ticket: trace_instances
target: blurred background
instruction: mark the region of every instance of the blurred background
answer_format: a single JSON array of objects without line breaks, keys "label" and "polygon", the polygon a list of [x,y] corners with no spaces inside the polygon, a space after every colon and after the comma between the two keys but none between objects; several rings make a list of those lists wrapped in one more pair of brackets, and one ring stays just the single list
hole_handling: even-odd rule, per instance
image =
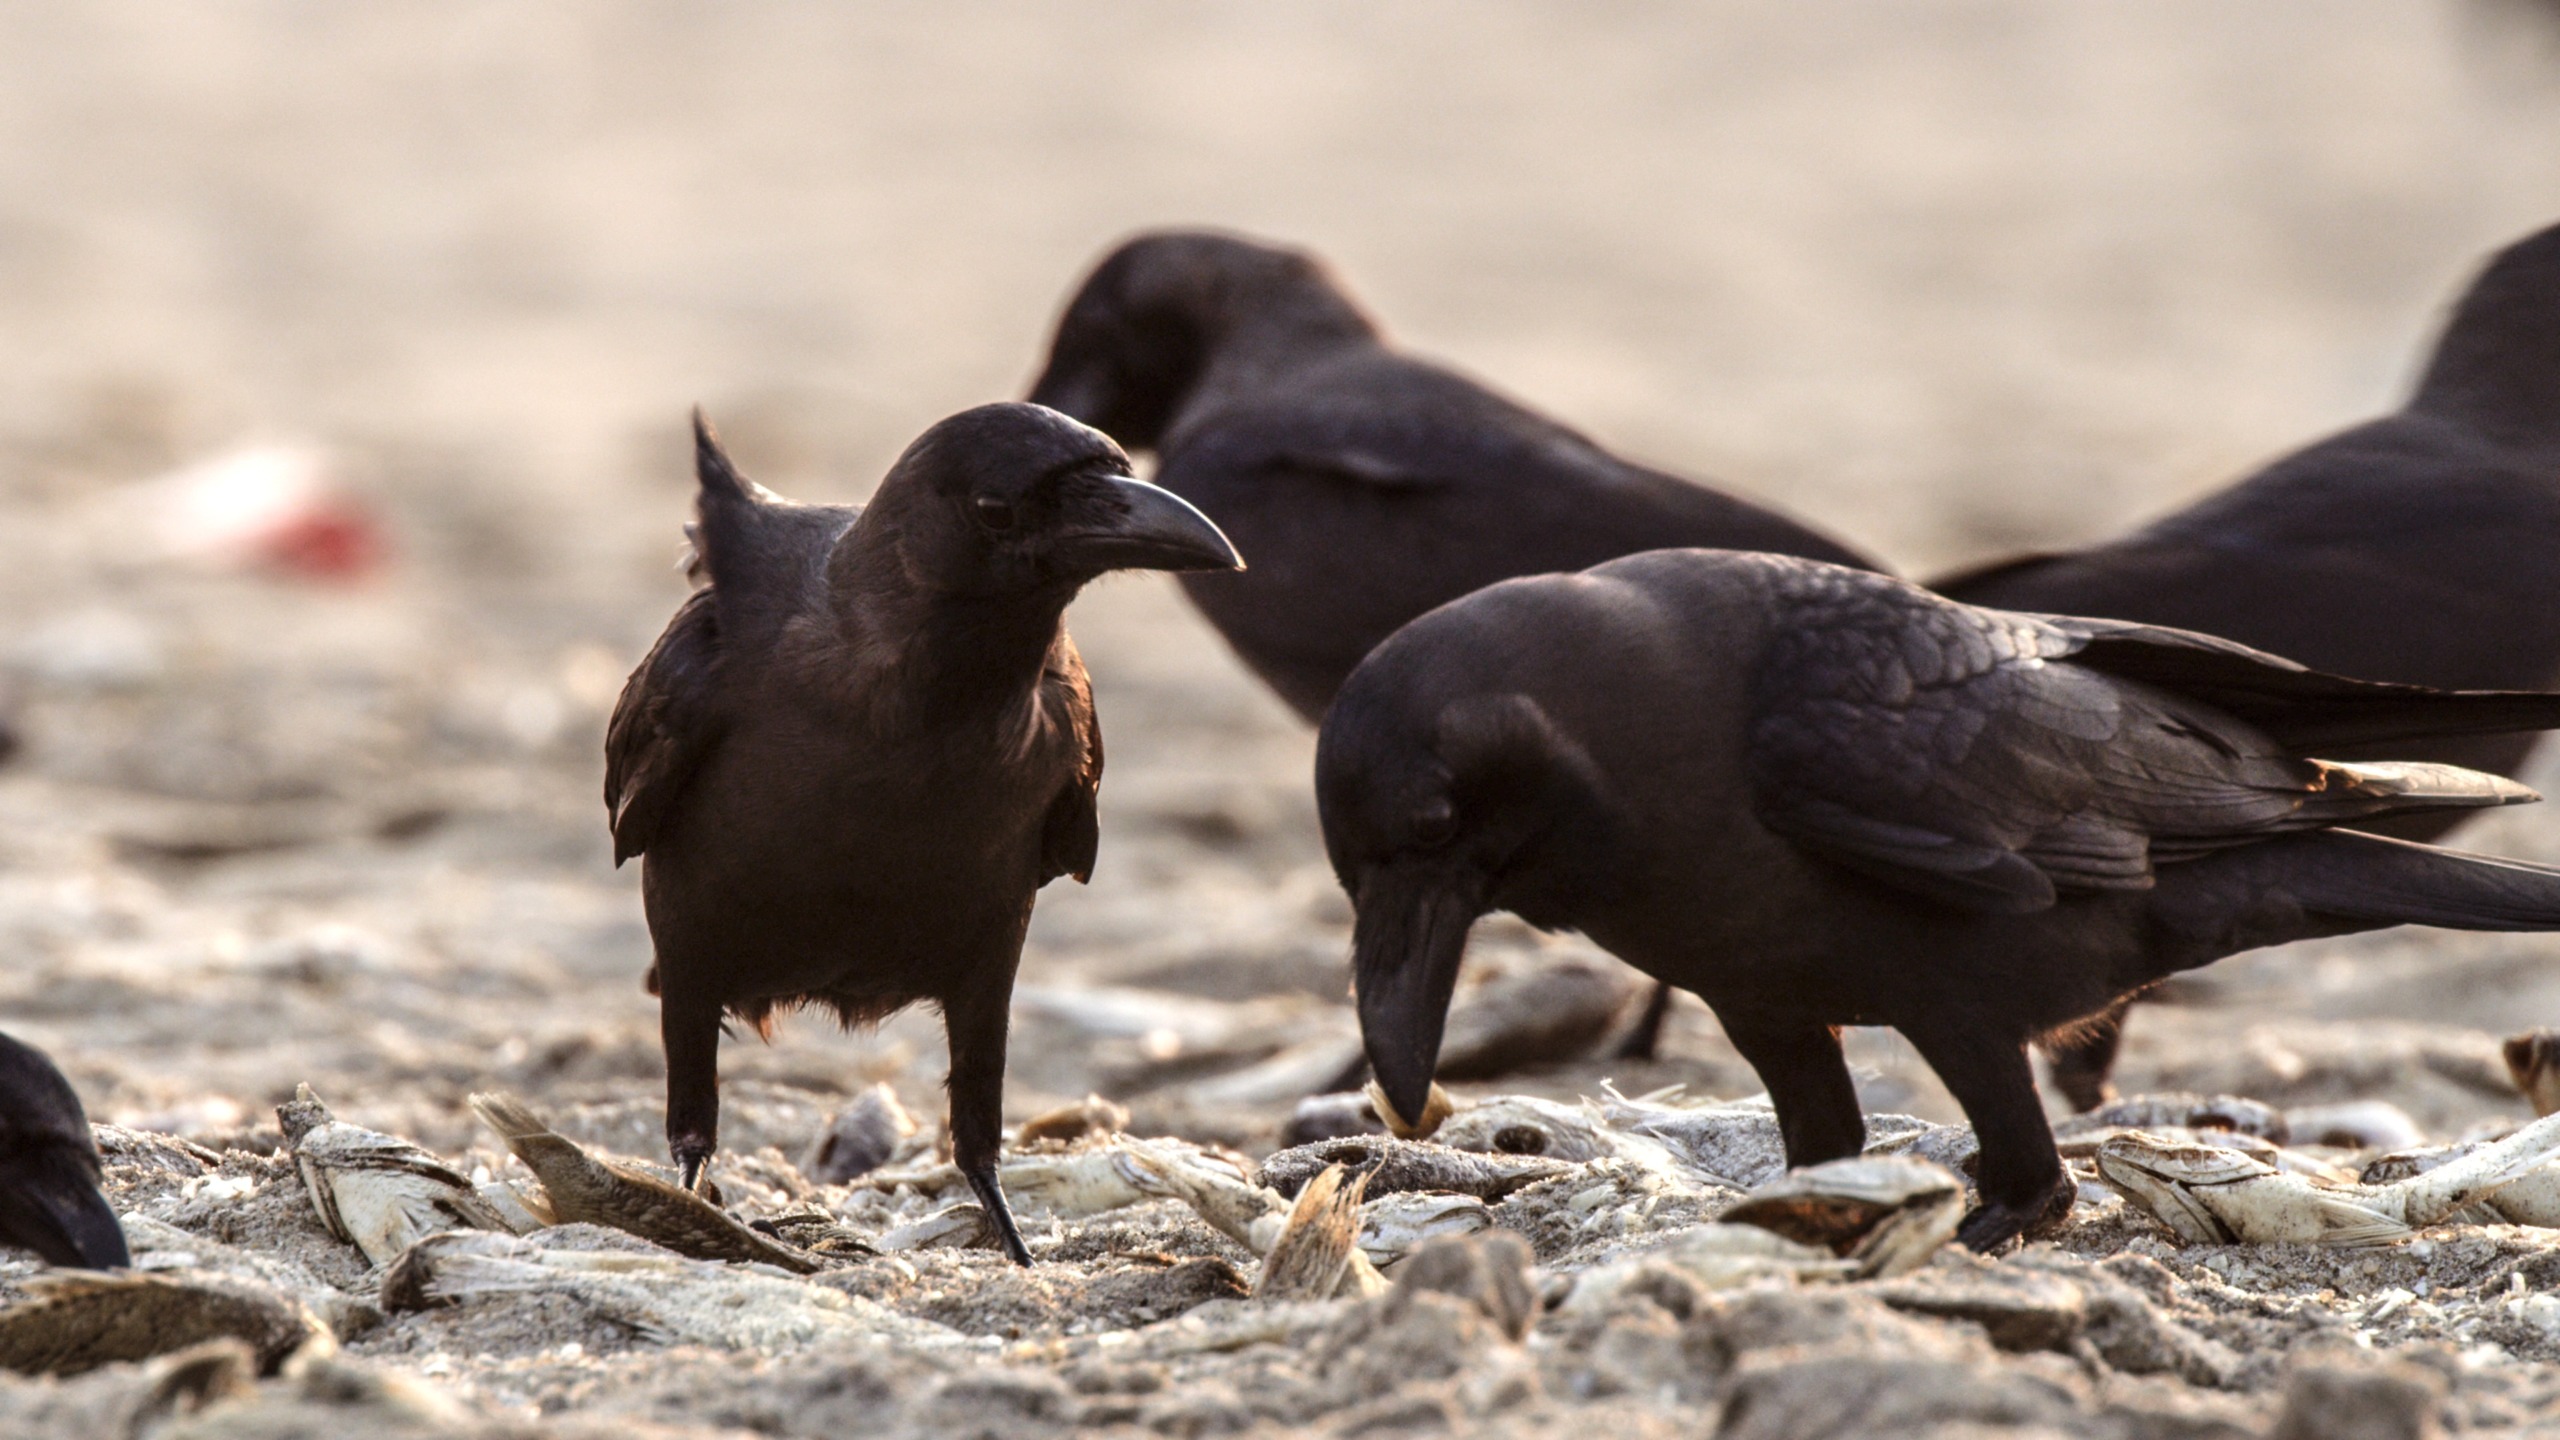
[{"label": "blurred background", "polygon": [[[1858,4],[873,4],[103,4],[0,9],[0,711],[20,743],[0,782],[0,1025],[55,1051],[101,1116],[208,1135],[254,1129],[300,1079],[367,1122],[454,1144],[463,1090],[496,1079],[584,1112],[625,1150],[656,1156],[659,1064],[634,874],[611,869],[598,793],[602,723],[623,677],[685,591],[674,564],[691,492],[684,413],[702,402],[752,476],[801,499],[858,499],[908,438],[947,412],[1022,390],[1066,290],[1115,238],[1150,224],[1223,224],[1322,251],[1398,335],[1647,460],[1789,508],[1920,575],[2012,549],[2101,537],[2399,399],[2445,303],[2487,250],[2560,217],[2560,25],[2530,0]],[[1101,872],[1043,895],[1015,1052],[1014,1113],[1096,1086],[1237,1143],[1266,1143],[1286,1105],[1210,1106],[1185,1085],[1296,1035],[1339,1028],[1346,910],[1323,865],[1305,785],[1313,739],[1250,681],[1159,576],[1103,584],[1072,612],[1112,744]],[[2432,1126],[2521,1106],[2477,1071],[2495,1033],[2560,1017],[2560,971],[2547,941],[2405,935],[2288,951],[2219,968],[2188,1005],[2139,1015],[2123,1078],[2306,1100],[2385,1092]],[[788,1140],[850,1086],[881,1077],[938,1116],[939,1024],[914,1015],[857,1038],[806,1018],[726,1054],[733,1141]],[[1559,1066],[1522,1084],[1756,1088],[1694,1004],[1654,1066]],[[1887,1036],[1861,1037],[1873,1098],[1945,1114],[1944,1098]],[[2560,857],[2560,819],[2519,811],[2466,833],[2478,848]],[[1493,921],[1478,947],[1487,968],[1576,947]]]}]

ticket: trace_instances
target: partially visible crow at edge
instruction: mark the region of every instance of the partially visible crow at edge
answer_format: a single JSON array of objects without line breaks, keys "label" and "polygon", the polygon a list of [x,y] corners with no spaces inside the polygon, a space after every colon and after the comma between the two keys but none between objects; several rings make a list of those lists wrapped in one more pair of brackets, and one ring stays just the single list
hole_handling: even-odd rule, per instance
[{"label": "partially visible crow at edge", "polygon": [[115,1212],[101,1193],[102,1165],[84,1109],[69,1082],[41,1051],[0,1033],[0,1242],[34,1251],[52,1265],[104,1270],[130,1266],[127,1242]]},{"label": "partially visible crow at edge", "polygon": [[[2067,554],[2030,556],[1948,577],[1933,588],[1968,603],[2018,610],[2113,617],[2218,634],[2330,673],[2455,689],[2560,689],[2560,225],[2529,236],[2494,256],[2457,304],[2414,395],[2402,409],[2281,458],[2238,485],[2122,539]],[[2081,1110],[2104,1102],[2121,1030],[2121,1010],[2051,1051],[2056,1085]],[[2540,737],[2522,733],[2432,738],[2391,749],[2393,758],[2432,760],[2514,776]],[[2410,839],[2436,839],[2467,818],[2450,811],[2414,816],[2376,828]]]},{"label": "partially visible crow at edge", "polygon": [[952,1151],[1010,1258],[1030,1260],[996,1181],[1009,999],[1036,890],[1061,874],[1088,879],[1096,857],[1102,743],[1085,671],[1061,616],[1082,585],[1110,569],[1235,569],[1241,562],[1215,526],[1175,495],[1132,478],[1126,456],[1105,436],[1045,408],[1009,402],[974,408],[936,424],[904,452],[865,507],[794,505],[744,480],[697,415],[698,558],[710,584],[687,600],[629,681],[608,727],[606,793],[617,860],[640,855],[668,1071],[667,1134],[685,1185],[696,1185],[717,1141],[717,1051],[725,1012],[767,1035],[778,1008],[823,1005],[848,1025],[875,1021],[916,1000],[937,1004],[947,1025]]},{"label": "partially visible crow at edge", "polygon": [[1979,1204],[1958,1233],[1974,1249],[1994,1248],[2069,1205],[2072,1193],[2040,1105],[2026,1046],[2165,976],[2250,948],[2407,923],[2496,931],[2560,929],[2560,871],[2329,828],[2396,814],[2535,799],[2512,781],[2444,765],[2311,759],[2440,736],[2560,726],[2560,695],[2444,692],[2336,679],[2226,641],[2166,628],[1969,608],[1887,577],[1788,558],[1693,550],[1644,554],[1580,573],[1502,583],[1431,613],[1385,642],[1347,682],[1323,724],[1316,766],[1328,856],[1355,905],[1354,975],[1365,1047],[1387,1103],[1403,1117],[1422,1117],[1469,926],[1497,908],[1545,929],[1577,929],[1637,968],[1703,996],[1772,1096],[1791,1166],[1859,1154],[1865,1129],[1838,1038],[1842,1025],[1891,1025],[1909,1039],[1963,1107],[1979,1139]]},{"label": "partially visible crow at edge", "polygon": [[[1344,678],[1382,639],[1427,610],[1505,578],[1582,569],[1640,551],[1684,546],[1767,551],[1881,571],[1879,564],[1791,518],[1615,456],[1586,437],[1454,371],[1398,350],[1322,261],[1308,253],[1214,231],[1149,232],[1117,246],[1080,285],[1058,323],[1046,364],[1029,397],[1101,428],[1130,450],[1157,453],[1155,481],[1198,505],[1252,557],[1249,572],[1183,576],[1184,590],[1249,668],[1310,724],[1319,721]],[[1667,1012],[1670,991],[1659,988],[1619,1053],[1650,1058]]]}]

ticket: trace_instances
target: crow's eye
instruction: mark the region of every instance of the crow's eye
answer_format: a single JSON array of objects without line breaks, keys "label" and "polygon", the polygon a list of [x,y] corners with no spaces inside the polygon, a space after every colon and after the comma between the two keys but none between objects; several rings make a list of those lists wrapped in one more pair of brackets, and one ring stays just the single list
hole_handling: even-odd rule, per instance
[{"label": "crow's eye", "polygon": [[979,523],[988,530],[999,532],[1011,530],[1016,524],[1015,506],[1006,501],[982,496],[974,501]]}]

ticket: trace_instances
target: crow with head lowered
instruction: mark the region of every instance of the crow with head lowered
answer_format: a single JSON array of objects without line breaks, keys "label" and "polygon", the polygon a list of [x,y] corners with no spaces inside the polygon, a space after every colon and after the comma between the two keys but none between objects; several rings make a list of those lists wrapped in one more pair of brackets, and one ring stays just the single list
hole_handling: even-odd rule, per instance
[{"label": "crow with head lowered", "polygon": [[668,1075],[667,1137],[685,1183],[694,1186],[717,1143],[717,1049],[725,1014],[766,1033],[778,1008],[816,1004],[854,1025],[930,1000],[947,1025],[952,1152],[1010,1257],[1030,1261],[996,1181],[1009,999],[1036,890],[1061,874],[1087,879],[1095,861],[1102,743],[1085,671],[1061,619],[1080,586],[1111,569],[1236,569],[1241,562],[1218,529],[1185,501],[1133,478],[1124,454],[1104,435],[1040,406],[1005,402],[969,410],[935,425],[905,450],[865,507],[794,505],[744,480],[697,418],[698,560],[710,583],[685,602],[627,684],[608,729],[606,793],[617,860],[640,855]]},{"label": "crow with head lowered", "polygon": [[1634,966],[1703,996],[1770,1091],[1791,1165],[1858,1154],[1865,1128],[1839,1044],[1842,1025],[1890,1025],[1908,1038],[1966,1111],[1979,1139],[1979,1203],[1959,1232],[1976,1249],[1998,1246],[2069,1203],[2071,1192],[2037,1096],[2026,1045],[2168,975],[2256,947],[2405,923],[2488,930],[2560,929],[2560,873],[2334,827],[2535,798],[2509,780],[2440,764],[2316,758],[2462,734],[2505,733],[2560,726],[2560,695],[2443,691],[2336,679],[2230,642],[2164,627],[1975,609],[1874,574],[1781,557],[1694,550],[1652,552],[1574,574],[1508,581],[1432,612],[1383,644],[1342,687],[1319,736],[1317,791],[1329,857],[1355,904],[1354,981],[1367,1054],[1391,1109],[1422,1115],[1469,925],[1495,908],[1547,929],[1578,929]]}]

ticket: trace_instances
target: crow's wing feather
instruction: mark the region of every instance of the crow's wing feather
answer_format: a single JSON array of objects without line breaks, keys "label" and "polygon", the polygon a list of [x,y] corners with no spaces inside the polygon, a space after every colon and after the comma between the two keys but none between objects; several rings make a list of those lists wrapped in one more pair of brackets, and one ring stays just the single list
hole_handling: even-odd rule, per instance
[{"label": "crow's wing feather", "polygon": [[627,682],[609,722],[606,744],[607,767],[604,791],[617,864],[646,851],[666,813],[726,727],[718,701],[721,648],[719,613],[714,590],[706,587],[688,598]]},{"label": "crow's wing feather", "polygon": [[1757,813],[1770,828],[1852,867],[1930,897],[1981,911],[2022,912],[2050,907],[2059,891],[2148,888],[2155,856],[2177,858],[2335,819],[2329,802],[2360,803],[2359,778],[2294,755],[2247,724],[2159,687],[2107,674],[2071,660],[2092,638],[2072,622],[1957,606],[1900,583],[1843,571],[1809,572],[1782,596],[1776,634],[1757,671],[1750,763]]},{"label": "crow's wing feather", "polygon": [[1089,881],[1099,852],[1098,793],[1104,762],[1102,735],[1087,676],[1076,651],[1063,637],[1043,678],[1042,700],[1052,719],[1076,738],[1077,766],[1051,803],[1042,826],[1041,883],[1067,874],[1081,883]]}]

